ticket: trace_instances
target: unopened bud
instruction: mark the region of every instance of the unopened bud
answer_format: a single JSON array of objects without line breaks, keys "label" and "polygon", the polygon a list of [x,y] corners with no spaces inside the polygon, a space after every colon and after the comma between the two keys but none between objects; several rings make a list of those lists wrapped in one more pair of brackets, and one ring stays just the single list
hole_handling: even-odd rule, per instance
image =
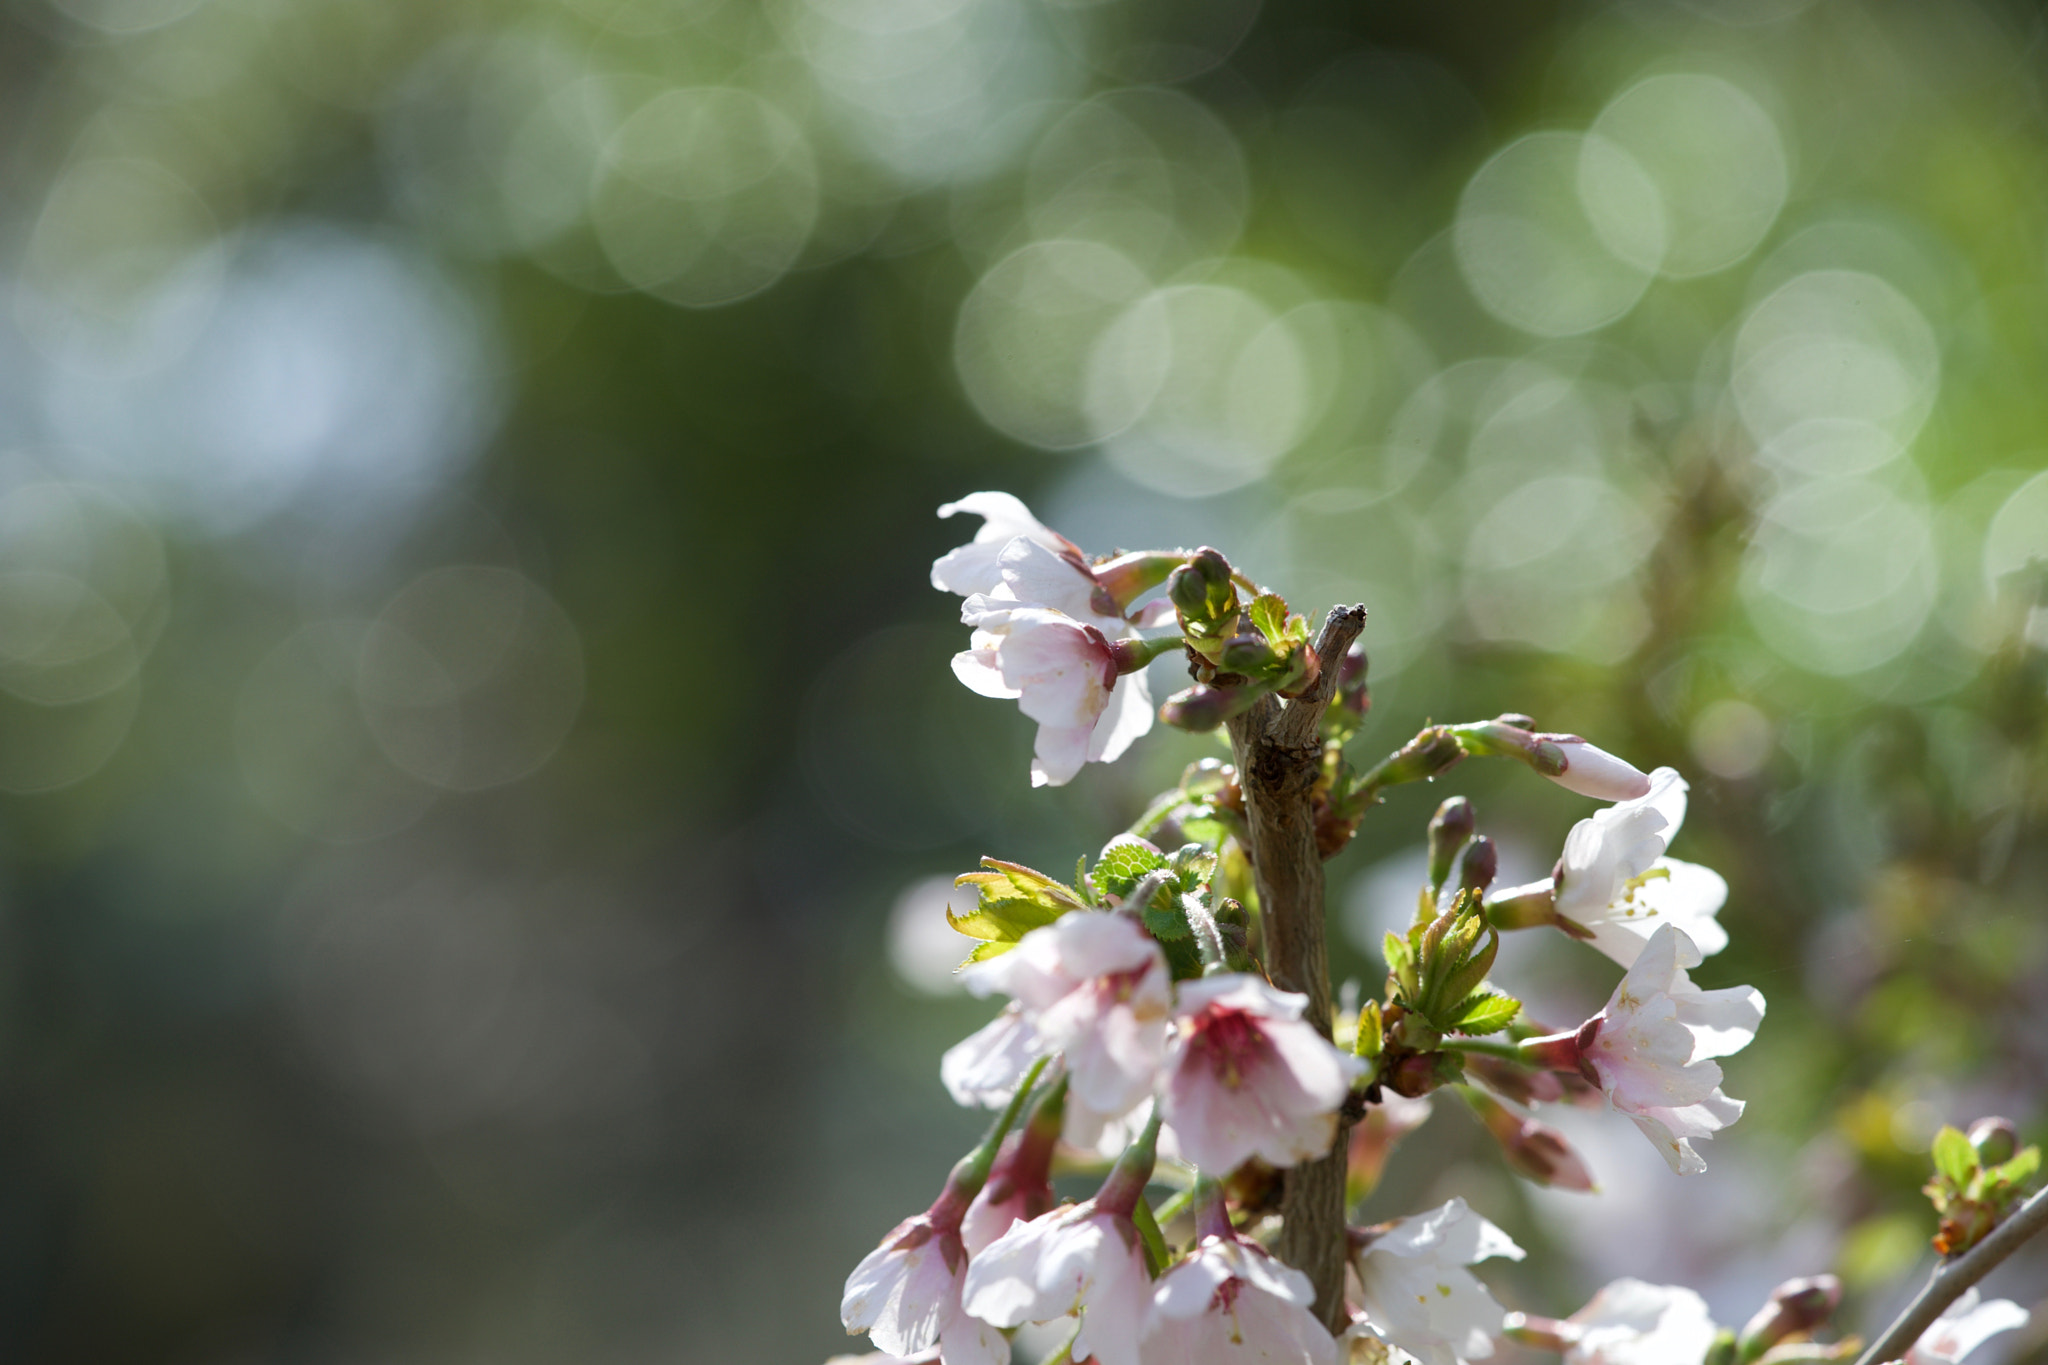
[{"label": "unopened bud", "polygon": [[1167,724],[1197,733],[1212,731],[1254,704],[1262,693],[1257,687],[1216,687],[1205,684],[1196,684],[1168,698],[1160,707],[1159,718]]},{"label": "unopened bud", "polygon": [[1116,606],[1119,613],[1145,592],[1165,581],[1174,570],[1188,562],[1190,553],[1183,550],[1130,552],[1094,565],[1091,571],[1100,588]]},{"label": "unopened bud", "polygon": [[1471,803],[1464,796],[1453,796],[1442,803],[1429,823],[1428,834],[1429,878],[1432,891],[1439,891],[1447,879],[1458,853],[1475,831],[1476,817]]},{"label": "unopened bud", "polygon": [[1575,735],[1537,735],[1536,741],[1553,745],[1563,753],[1565,766],[1561,772],[1549,775],[1557,783],[1578,794],[1600,800],[1613,801],[1632,800],[1646,795],[1650,789],[1650,781],[1647,775],[1630,763],[1595,746]]},{"label": "unopened bud", "polygon": [[2011,1120],[1996,1116],[1987,1116],[1972,1123],[1967,1135],[1982,1164],[1988,1167],[2003,1164],[2016,1154],[2019,1144],[2019,1136],[2016,1126]]},{"label": "unopened bud", "polygon": [[1404,1058],[1386,1079],[1385,1084],[1398,1094],[1411,1098],[1423,1096],[1446,1084],[1456,1083],[1462,1076],[1462,1055],[1448,1051],[1416,1054]]},{"label": "unopened bud", "polygon": [[1498,855],[1496,847],[1490,838],[1482,835],[1475,838],[1467,845],[1460,861],[1460,889],[1483,894],[1493,881],[1498,871]]},{"label": "unopened bud", "polygon": [[1769,1300],[1744,1327],[1738,1338],[1738,1360],[1745,1362],[1756,1361],[1778,1343],[1791,1337],[1806,1335],[1827,1323],[1841,1300],[1843,1286],[1833,1274],[1787,1280],[1773,1291]]},{"label": "unopened bud", "polygon": [[1202,547],[1182,566],[1173,570],[1167,580],[1167,593],[1191,634],[1215,635],[1219,627],[1227,626],[1238,610],[1230,563],[1221,553],[1209,547]]},{"label": "unopened bud", "polygon": [[1557,1129],[1514,1113],[1488,1095],[1468,1087],[1460,1091],[1497,1142],[1510,1169],[1543,1186],[1590,1192],[1596,1187],[1583,1160]]},{"label": "unopened bud", "polygon": [[1254,633],[1234,636],[1224,641],[1214,659],[1221,672],[1252,676],[1271,672],[1278,660],[1263,635]]},{"label": "unopened bud", "polygon": [[1549,1071],[1538,1071],[1504,1059],[1474,1053],[1466,1056],[1466,1070],[1469,1077],[1503,1098],[1523,1105],[1564,1100],[1566,1093],[1560,1075]]},{"label": "unopened bud", "polygon": [[1404,782],[1432,779],[1451,768],[1466,755],[1455,737],[1442,727],[1432,727],[1420,733],[1389,758],[1378,771],[1379,785],[1391,785]]},{"label": "unopened bud", "polygon": [[1559,923],[1552,883],[1547,881],[1502,889],[1486,899],[1486,910],[1489,922],[1497,929],[1507,931],[1552,925]]},{"label": "unopened bud", "polygon": [[1370,702],[1368,682],[1369,662],[1367,653],[1362,644],[1354,643],[1340,662],[1337,680],[1336,704],[1362,717],[1369,710]]}]

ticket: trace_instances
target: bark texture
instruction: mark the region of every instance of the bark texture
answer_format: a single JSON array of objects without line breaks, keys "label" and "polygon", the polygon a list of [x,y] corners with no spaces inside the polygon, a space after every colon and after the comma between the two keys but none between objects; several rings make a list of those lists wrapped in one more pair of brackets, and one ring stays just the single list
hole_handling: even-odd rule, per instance
[{"label": "bark texture", "polygon": [[[1335,687],[1341,659],[1365,625],[1364,607],[1333,607],[1315,646],[1322,666],[1315,685],[1294,701],[1268,697],[1228,726],[1246,810],[1262,916],[1265,964],[1276,986],[1308,996],[1307,1019],[1327,1037],[1332,1028],[1324,913],[1324,870],[1316,839],[1312,795],[1321,755],[1319,721]],[[1348,1123],[1341,1119],[1331,1152],[1284,1172],[1282,1203],[1284,1226],[1277,1250],[1282,1260],[1306,1273],[1316,1289],[1316,1313],[1332,1331],[1341,1331],[1346,1243],[1344,1196]]]}]

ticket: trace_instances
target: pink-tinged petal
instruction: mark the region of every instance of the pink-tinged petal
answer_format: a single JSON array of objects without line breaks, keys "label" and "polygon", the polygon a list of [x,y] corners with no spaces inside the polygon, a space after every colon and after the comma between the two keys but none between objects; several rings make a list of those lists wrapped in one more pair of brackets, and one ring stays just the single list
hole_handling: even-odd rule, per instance
[{"label": "pink-tinged petal", "polygon": [[931,582],[935,588],[964,595],[992,592],[1001,582],[999,556],[1007,544],[1021,536],[1055,551],[1079,552],[1077,547],[1039,521],[1020,500],[1007,493],[984,490],[939,507],[938,515],[945,519],[964,512],[985,518],[973,541],[942,556],[932,565]]},{"label": "pink-tinged petal", "polygon": [[1144,605],[1131,616],[1131,623],[1140,630],[1159,628],[1172,624],[1177,620],[1177,611],[1171,599],[1162,597]]},{"label": "pink-tinged petal", "polygon": [[1087,1292],[1081,1327],[1073,1345],[1076,1360],[1091,1356],[1101,1365],[1141,1365],[1140,1345],[1146,1315],[1149,1310],[1151,1283],[1135,1234],[1127,1241],[1113,1233],[1104,1237],[1094,1272],[1094,1279]]},{"label": "pink-tinged petal", "polygon": [[1650,778],[1632,764],[1576,736],[1545,735],[1563,751],[1567,765],[1565,771],[1552,777],[1553,781],[1581,795],[1607,801],[1627,801],[1648,795],[1652,789]]},{"label": "pink-tinged petal", "polygon": [[976,649],[957,653],[952,657],[952,669],[957,679],[972,691],[980,695],[994,699],[1016,699],[1022,693],[1004,680],[996,652],[992,649]]},{"label": "pink-tinged petal", "polygon": [[1753,987],[1738,986],[1711,991],[1694,991],[1685,995],[1673,994],[1678,1003],[1678,1019],[1694,1035],[1694,1058],[1712,1058],[1730,1055],[1746,1047],[1753,1039],[1766,1013],[1766,1001]]},{"label": "pink-tinged petal", "polygon": [[941,1058],[941,1079],[953,1101],[963,1106],[997,1108],[1006,1105],[1031,1064],[1048,1049],[1018,1005],[1012,1004],[984,1027],[952,1047]]},{"label": "pink-tinged petal", "polygon": [[1626,1277],[1603,1287],[1585,1307],[1567,1319],[1576,1332],[1564,1355],[1564,1365],[1660,1365],[1704,1359],[1717,1331],[1705,1301],[1691,1289],[1650,1284]]},{"label": "pink-tinged petal", "polygon": [[969,1315],[956,1303],[940,1330],[941,1362],[945,1365],[1009,1365],[1012,1347],[1007,1337],[993,1325]]},{"label": "pink-tinged petal", "polygon": [[1337,1345],[1310,1310],[1314,1293],[1306,1277],[1272,1258],[1261,1247],[1235,1237],[1212,1236],[1156,1284],[1146,1321],[1142,1355],[1145,1365],[1236,1365],[1263,1362],[1290,1365],[1336,1365]]},{"label": "pink-tinged petal", "polygon": [[1032,786],[1061,786],[1071,781],[1085,764],[1091,729],[1086,727],[1060,729],[1041,725],[1036,738],[1031,772]]},{"label": "pink-tinged petal", "polygon": [[868,1332],[877,1348],[895,1355],[918,1355],[937,1344],[940,1326],[958,1303],[958,1273],[946,1254],[948,1241],[952,1242],[957,1264],[964,1264],[964,1254],[958,1254],[957,1238],[934,1234],[929,1217],[920,1216],[901,1223],[848,1276],[842,1302],[842,1322],[849,1333]]},{"label": "pink-tinged petal", "polygon": [[2030,1316],[2027,1310],[2008,1300],[1979,1301],[1979,1291],[1972,1286],[1924,1333],[1907,1354],[1906,1365],[1957,1365],[1988,1338],[2002,1332],[2025,1326]]},{"label": "pink-tinged petal", "polygon": [[1045,546],[1028,539],[1020,538],[1011,540],[998,558],[1002,582],[1018,602],[1051,608],[1077,620],[1090,623],[1103,621],[1113,629],[1123,624],[1117,617],[1101,618],[1093,608],[1098,585],[1092,575]]},{"label": "pink-tinged petal", "polygon": [[1143,671],[1119,676],[1091,737],[1089,756],[1090,761],[1112,762],[1119,758],[1137,739],[1143,737],[1152,727],[1156,713],[1147,677]]}]

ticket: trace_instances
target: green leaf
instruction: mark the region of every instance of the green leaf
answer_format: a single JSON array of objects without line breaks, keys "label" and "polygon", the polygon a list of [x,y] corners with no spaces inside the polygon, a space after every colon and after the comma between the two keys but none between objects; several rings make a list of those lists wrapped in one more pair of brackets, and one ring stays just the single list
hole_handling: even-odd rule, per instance
[{"label": "green leaf", "polygon": [[1096,903],[1092,885],[1087,874],[1087,863],[1086,854],[1077,857],[1076,872],[1073,884],[1084,903],[1092,908]]},{"label": "green leaf", "polygon": [[1452,1031],[1473,1036],[1481,1036],[1505,1029],[1513,1023],[1520,1011],[1520,1002],[1511,997],[1496,992],[1478,992],[1462,1002],[1453,1013]]},{"label": "green leaf", "polygon": [[1369,1058],[1377,1057],[1382,1053],[1384,1028],[1383,1017],[1378,1002],[1369,1000],[1360,1010],[1353,1050],[1356,1055]]},{"label": "green leaf", "polygon": [[1128,835],[1119,835],[1103,849],[1091,876],[1097,890],[1105,895],[1126,896],[1145,875],[1169,865],[1167,856],[1148,842]]},{"label": "green leaf", "polygon": [[1288,647],[1287,628],[1287,604],[1280,595],[1268,593],[1257,597],[1250,606],[1249,614],[1253,622],[1276,653],[1284,653]]},{"label": "green leaf", "polygon": [[2018,1186],[2030,1179],[2041,1167],[2041,1152],[2039,1146],[2028,1146],[2000,1165],[1991,1169],[1988,1174],[1994,1179],[2009,1186]]},{"label": "green leaf", "polygon": [[1967,1183],[1978,1167],[1978,1156],[1965,1135],[1953,1126],[1944,1126],[1934,1137],[1931,1154],[1937,1171],[1956,1185],[1961,1186]]},{"label": "green leaf", "polygon": [[1192,931],[1186,911],[1177,904],[1167,907],[1159,907],[1155,904],[1144,908],[1142,912],[1143,923],[1152,936],[1163,943],[1191,937]]},{"label": "green leaf", "polygon": [[1384,952],[1390,973],[1398,977],[1403,976],[1412,965],[1412,954],[1406,938],[1392,931],[1388,931],[1385,937]]},{"label": "green leaf", "polygon": [[956,879],[956,887],[974,887],[978,894],[977,908],[961,916],[947,908],[947,921],[958,933],[989,943],[1010,945],[1032,930],[1052,923],[1069,911],[1086,908],[1073,889],[1025,866],[984,858],[984,871],[965,874]]}]

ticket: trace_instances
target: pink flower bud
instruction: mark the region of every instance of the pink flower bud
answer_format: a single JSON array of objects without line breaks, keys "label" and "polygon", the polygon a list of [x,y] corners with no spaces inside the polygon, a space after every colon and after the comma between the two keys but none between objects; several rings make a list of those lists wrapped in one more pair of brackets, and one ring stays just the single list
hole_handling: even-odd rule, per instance
[{"label": "pink flower bud", "polygon": [[1650,777],[1633,765],[1591,744],[1579,736],[1562,734],[1541,734],[1534,737],[1539,743],[1551,743],[1561,752],[1564,766],[1561,771],[1548,775],[1560,785],[1579,794],[1600,800],[1623,801],[1646,796],[1650,790]]}]

